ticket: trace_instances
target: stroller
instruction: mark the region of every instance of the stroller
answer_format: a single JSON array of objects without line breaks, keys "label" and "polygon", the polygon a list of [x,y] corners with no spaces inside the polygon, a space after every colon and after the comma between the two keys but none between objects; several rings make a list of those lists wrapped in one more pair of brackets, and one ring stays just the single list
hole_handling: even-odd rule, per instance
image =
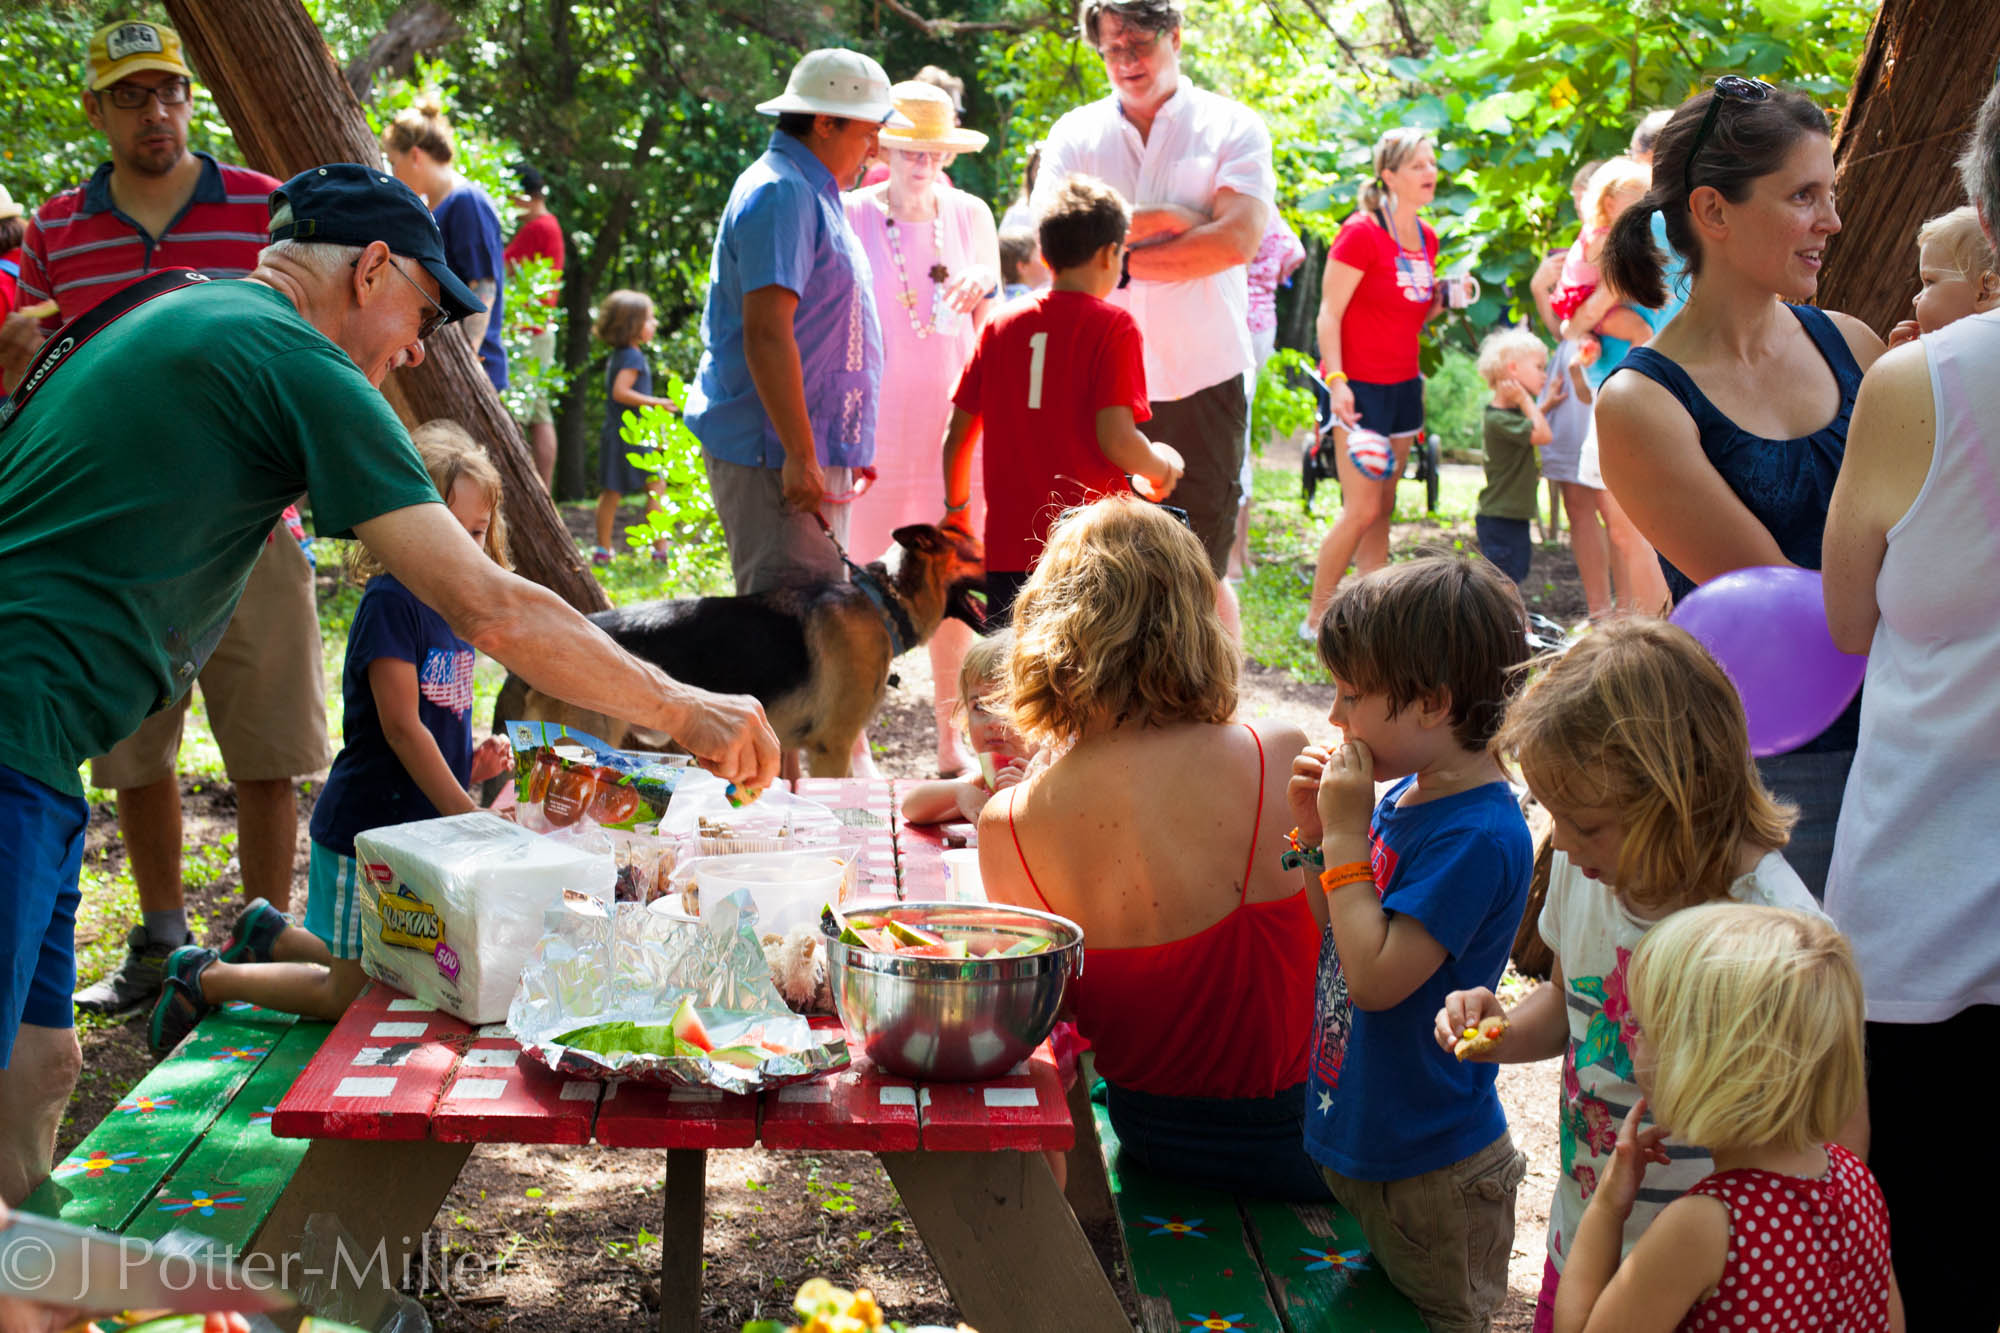
[{"label": "stroller", "polygon": [[[1308,368],[1304,372],[1316,404],[1313,436],[1302,448],[1302,490],[1304,507],[1309,510],[1319,482],[1325,480],[1337,482],[1335,426],[1328,386],[1315,369]],[[1428,512],[1435,513],[1438,505],[1440,481],[1440,448],[1426,433],[1420,433],[1409,457],[1409,470],[1404,474],[1424,482]]]}]

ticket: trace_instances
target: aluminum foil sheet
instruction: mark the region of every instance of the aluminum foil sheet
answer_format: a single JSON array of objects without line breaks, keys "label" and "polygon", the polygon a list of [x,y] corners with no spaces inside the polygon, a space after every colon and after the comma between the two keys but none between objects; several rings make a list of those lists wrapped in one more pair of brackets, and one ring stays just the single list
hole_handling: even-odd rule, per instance
[{"label": "aluminum foil sheet", "polygon": [[[792,1012],[774,987],[758,933],[756,911],[745,891],[727,896],[698,922],[674,920],[634,903],[618,903],[614,913],[564,906],[545,913],[545,932],[523,972],[509,1012],[508,1027],[528,1054],[564,1076],[597,1079],[620,1077],[670,1085],[711,1087],[742,1094],[813,1078],[848,1066],[849,1056],[844,1036],[813,1031],[805,1018]],[[562,1045],[560,1037],[612,1021],[664,1026],[685,1000],[691,1000],[717,1049],[745,1042],[780,1047],[784,1053],[766,1052],[754,1068],[712,1058],[635,1052],[602,1053]]]}]

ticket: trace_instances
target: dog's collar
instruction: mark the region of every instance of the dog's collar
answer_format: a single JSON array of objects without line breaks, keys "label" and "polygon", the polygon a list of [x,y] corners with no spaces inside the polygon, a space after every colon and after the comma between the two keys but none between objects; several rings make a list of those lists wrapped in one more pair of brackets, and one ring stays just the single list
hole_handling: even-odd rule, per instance
[{"label": "dog's collar", "polygon": [[842,557],[850,572],[850,580],[865,592],[884,619],[892,644],[892,660],[918,645],[919,639],[914,626],[900,599],[884,586],[881,580],[867,569],[857,565],[842,552]]}]

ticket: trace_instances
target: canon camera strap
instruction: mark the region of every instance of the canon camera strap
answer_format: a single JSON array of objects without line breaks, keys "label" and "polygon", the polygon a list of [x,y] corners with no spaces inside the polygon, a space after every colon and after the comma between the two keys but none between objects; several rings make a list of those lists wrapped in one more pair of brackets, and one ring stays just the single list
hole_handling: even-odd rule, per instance
[{"label": "canon camera strap", "polygon": [[208,275],[192,270],[166,268],[120,290],[52,334],[31,363],[14,393],[0,407],[0,431],[5,429],[53,374],[71,355],[112,322],[152,299],[194,284],[211,280]]}]

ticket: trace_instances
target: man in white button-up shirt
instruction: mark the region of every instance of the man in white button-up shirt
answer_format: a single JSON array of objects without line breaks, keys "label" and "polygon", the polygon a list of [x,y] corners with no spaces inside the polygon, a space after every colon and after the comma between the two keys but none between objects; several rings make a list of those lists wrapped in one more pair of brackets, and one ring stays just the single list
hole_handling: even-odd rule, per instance
[{"label": "man in white button-up shirt", "polygon": [[[1080,21],[1083,38],[1103,56],[1113,95],[1070,111],[1055,124],[1045,143],[1032,205],[1038,214],[1073,172],[1093,176],[1116,188],[1134,208],[1127,267],[1130,281],[1109,299],[1129,310],[1144,336],[1144,365],[1152,413],[1147,434],[1176,446],[1187,462],[1173,501],[1187,510],[1219,579],[1225,571],[1237,508],[1248,411],[1242,374],[1254,365],[1245,268],[1261,242],[1275,190],[1270,133],[1250,108],[1190,84],[1180,73],[1182,0],[1085,0]],[[1225,619],[1236,629],[1237,606],[1225,583],[1222,596]]]}]

